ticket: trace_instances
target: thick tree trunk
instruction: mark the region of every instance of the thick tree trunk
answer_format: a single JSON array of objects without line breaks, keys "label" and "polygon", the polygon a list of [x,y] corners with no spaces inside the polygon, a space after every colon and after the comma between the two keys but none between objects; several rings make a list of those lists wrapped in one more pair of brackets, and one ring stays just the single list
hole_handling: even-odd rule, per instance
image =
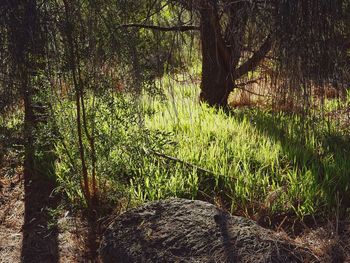
[{"label": "thick tree trunk", "polygon": [[242,57],[243,40],[246,33],[247,19],[246,3],[238,1],[232,4],[230,9],[224,11],[228,16],[226,23],[228,23],[225,28],[223,21],[220,21],[220,11],[216,1],[202,0],[196,3],[196,7],[200,14],[201,25],[200,28],[202,48],[202,78],[200,100],[206,102],[211,106],[227,107],[229,94],[233,91],[236,80],[240,78],[256,68],[270,50],[272,43],[272,36],[268,35],[260,47],[245,61],[241,61]]},{"label": "thick tree trunk", "polygon": [[205,35],[207,34],[202,34],[202,70],[201,87],[200,100],[207,103],[212,106],[226,107],[229,94],[232,91],[233,85],[232,77],[230,76],[230,72],[226,69],[222,62],[217,50],[212,48],[213,41],[207,38],[211,38]]},{"label": "thick tree trunk", "polygon": [[226,107],[228,97],[233,88],[234,84],[232,72],[230,65],[231,58],[220,32],[220,27],[215,8],[208,4],[203,4],[203,7],[200,12],[201,14],[201,26],[200,28],[202,48],[202,76],[200,100],[207,103],[212,106]]},{"label": "thick tree trunk", "polygon": [[228,102],[227,103],[228,97],[233,86],[232,82],[229,78],[229,73],[220,66],[213,66],[209,60],[203,57],[202,73],[201,86],[200,101],[208,103],[211,106],[226,107]]}]

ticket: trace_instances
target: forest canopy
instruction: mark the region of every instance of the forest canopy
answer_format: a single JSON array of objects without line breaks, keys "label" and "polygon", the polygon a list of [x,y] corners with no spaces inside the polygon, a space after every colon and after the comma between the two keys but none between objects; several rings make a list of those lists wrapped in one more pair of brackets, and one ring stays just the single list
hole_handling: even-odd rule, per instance
[{"label": "forest canopy", "polygon": [[[58,32],[66,34],[71,30],[76,44],[86,46],[79,53],[88,57],[93,47],[99,52],[98,59],[104,62],[122,63],[133,60],[132,67],[125,76],[130,75],[129,83],[134,79],[136,87],[147,78],[147,70],[163,71],[164,62],[174,58],[184,38],[170,35],[190,35],[197,36],[200,43],[202,62],[202,70],[201,99],[212,105],[226,105],[229,94],[240,80],[247,77],[248,73],[257,70],[260,64],[270,65],[279,80],[283,79],[283,87],[306,94],[312,85],[316,83],[320,86],[335,83],[341,90],[349,81],[349,1],[333,1],[329,0],[315,1],[310,0],[304,1],[221,1],[217,0],[199,1],[129,1],[125,0],[113,5],[107,1],[100,2],[77,1],[47,2],[40,4],[40,1],[2,1],[3,57],[3,80],[9,79],[5,69],[11,61],[9,55],[12,54],[12,61],[29,52],[35,54],[46,51],[46,56],[50,55],[55,57],[62,56],[62,46],[53,46]],[[27,26],[32,32],[19,27],[18,19],[29,20],[21,26]],[[11,42],[19,41],[23,47],[11,47]],[[281,86],[281,81],[271,81],[271,85],[277,83]],[[9,100],[11,96],[2,96],[3,100]],[[14,30],[23,33],[16,37]],[[28,46],[34,41],[32,49]],[[64,13],[66,8],[69,17]],[[130,68],[126,63],[123,67]]]}]

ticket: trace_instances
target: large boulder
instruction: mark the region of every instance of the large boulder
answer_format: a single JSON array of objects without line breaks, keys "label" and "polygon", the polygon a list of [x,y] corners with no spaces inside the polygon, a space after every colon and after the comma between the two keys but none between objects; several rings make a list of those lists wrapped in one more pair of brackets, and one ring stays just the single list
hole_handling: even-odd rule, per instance
[{"label": "large boulder", "polygon": [[163,201],[153,202],[125,213],[118,217],[109,227],[105,233],[101,244],[100,251],[103,262],[107,263],[112,262],[168,262],[256,262],[318,262],[307,250],[299,247],[288,241],[278,236],[273,232],[259,226],[254,222],[245,218],[233,216],[206,202],[180,199],[170,199]]}]

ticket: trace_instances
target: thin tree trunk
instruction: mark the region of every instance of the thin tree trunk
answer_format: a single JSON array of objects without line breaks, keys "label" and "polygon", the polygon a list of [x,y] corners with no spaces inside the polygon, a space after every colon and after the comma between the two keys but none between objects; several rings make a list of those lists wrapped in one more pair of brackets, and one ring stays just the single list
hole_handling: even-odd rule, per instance
[{"label": "thin tree trunk", "polygon": [[69,57],[74,88],[75,88],[75,92],[76,114],[77,114],[76,118],[79,153],[80,155],[80,159],[82,166],[82,179],[83,177],[82,190],[87,203],[89,207],[91,203],[91,196],[89,180],[88,171],[86,163],[83,139],[82,124],[81,101],[83,98],[83,94],[82,85],[78,79],[77,74],[77,70],[79,66],[79,63],[75,61],[75,46],[73,41],[72,30],[72,26],[71,16],[69,8],[70,8],[68,2],[64,0],[65,13],[67,26],[66,30],[67,38],[67,47],[69,51]]}]

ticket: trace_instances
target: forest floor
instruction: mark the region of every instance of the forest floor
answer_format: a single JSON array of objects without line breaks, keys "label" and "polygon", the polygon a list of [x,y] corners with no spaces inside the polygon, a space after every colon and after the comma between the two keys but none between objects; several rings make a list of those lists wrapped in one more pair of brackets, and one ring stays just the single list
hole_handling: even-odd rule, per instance
[{"label": "forest floor", "polygon": [[[53,192],[54,187],[50,181],[30,182],[25,183],[21,163],[20,151],[16,152],[13,148],[4,150],[5,146],[0,144],[0,149],[3,153],[0,157],[0,263],[21,262],[27,263],[36,262],[61,263],[78,262],[99,262],[96,251],[100,231],[90,226],[94,225],[80,212],[72,212],[62,198]],[[313,224],[298,224],[298,235],[294,230],[295,225],[287,224],[284,220],[273,229],[297,241],[300,246],[306,246],[323,262],[350,262],[350,221],[315,219]]]},{"label": "forest floor", "polygon": [[[0,171],[0,263],[25,262],[46,262],[51,263],[62,262],[66,263],[73,262],[98,262],[95,256],[91,255],[88,242],[89,238],[89,230],[87,221],[80,215],[73,215],[67,210],[60,206],[54,210],[49,210],[53,203],[57,204],[57,200],[53,201],[43,197],[44,191],[38,191],[42,200],[36,204],[36,212],[31,214],[31,219],[26,219],[26,208],[24,183],[20,176],[21,169],[17,168],[19,174],[10,178],[3,175],[8,171],[3,167]],[[320,260],[320,262],[350,262],[350,224],[345,222],[338,222],[338,227],[330,222],[327,224],[323,224],[317,227],[310,228],[305,225],[302,234],[293,237],[298,244],[309,247]],[[280,230],[283,234],[287,235],[288,229]],[[47,211],[52,212],[49,217]]]}]

